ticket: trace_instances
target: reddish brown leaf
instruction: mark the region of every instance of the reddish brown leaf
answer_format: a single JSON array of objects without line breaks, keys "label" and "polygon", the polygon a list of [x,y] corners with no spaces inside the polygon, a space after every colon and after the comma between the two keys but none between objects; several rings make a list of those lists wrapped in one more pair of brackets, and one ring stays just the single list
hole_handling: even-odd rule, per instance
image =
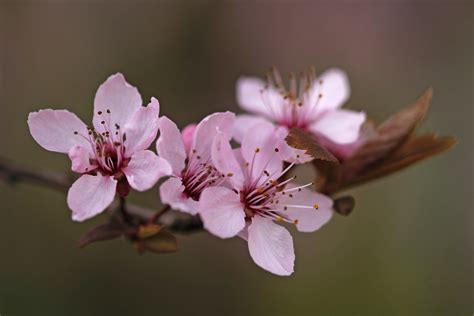
[{"label": "reddish brown leaf", "polygon": [[355,200],[352,196],[348,195],[349,196],[344,196],[334,199],[334,203],[333,207],[335,211],[339,214],[344,216],[348,216],[353,210],[355,206]]},{"label": "reddish brown leaf", "polygon": [[161,254],[162,253],[169,253],[174,252],[178,250],[178,244],[175,236],[165,228],[163,226],[159,231],[159,232],[155,234],[151,237],[146,238],[135,241],[135,246],[140,252],[147,251]]},{"label": "reddish brown leaf", "polygon": [[457,142],[455,138],[447,136],[443,137],[439,137],[431,132],[420,136],[412,136],[386,158],[372,165],[359,174],[354,178],[345,184],[345,186],[351,186],[357,184],[359,184],[385,176],[407,167],[415,163],[446,151],[454,146]]},{"label": "reddish brown leaf", "polygon": [[94,242],[114,239],[119,237],[127,233],[127,229],[123,226],[116,222],[107,222],[109,223],[102,224],[93,228],[89,231],[80,237],[77,243],[78,247],[82,248]]},{"label": "reddish brown leaf", "polygon": [[392,116],[376,128],[376,134],[369,139],[366,144],[361,147],[351,158],[344,163],[344,173],[353,174],[360,170],[364,167],[386,156],[409,137],[419,125],[426,115],[432,98],[432,89],[430,88],[425,92],[413,103]]},{"label": "reddish brown leaf", "polygon": [[138,238],[143,239],[145,239],[153,236],[159,233],[160,231],[163,227],[162,225],[158,225],[153,223],[151,223],[144,225],[140,225],[138,228],[137,234],[136,234]]},{"label": "reddish brown leaf", "polygon": [[292,128],[289,133],[285,140],[292,147],[298,149],[305,150],[307,154],[311,156],[317,160],[321,160],[332,163],[338,163],[338,159],[332,154],[324,147],[318,143],[314,137],[302,130],[298,128]]}]

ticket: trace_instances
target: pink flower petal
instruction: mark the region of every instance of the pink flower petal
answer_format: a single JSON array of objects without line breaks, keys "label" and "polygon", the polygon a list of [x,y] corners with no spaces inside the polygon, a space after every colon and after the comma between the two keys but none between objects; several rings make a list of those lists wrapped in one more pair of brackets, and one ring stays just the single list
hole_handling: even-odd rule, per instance
[{"label": "pink flower petal", "polygon": [[352,111],[343,109],[337,109],[339,110],[330,111],[326,113],[315,123],[309,127],[310,131],[318,135],[321,135],[336,143],[343,144],[352,143],[358,139],[360,129],[366,118],[365,113]]},{"label": "pink flower petal", "polygon": [[238,115],[236,118],[234,125],[233,134],[233,138],[239,143],[241,143],[247,131],[252,130],[256,125],[268,122],[266,119],[259,116],[242,114],[244,115]]},{"label": "pink flower petal", "polygon": [[219,131],[225,135],[230,139],[235,118],[235,114],[231,112],[226,112],[222,113],[216,113],[209,115],[205,118],[197,125],[194,136],[193,142],[192,149],[196,150],[195,156],[199,155],[204,162],[210,159],[211,150],[212,144],[214,137]]},{"label": "pink flower petal", "polygon": [[177,178],[168,178],[160,187],[160,193],[161,201],[165,204],[169,204],[173,209],[178,210],[194,215],[198,213],[199,202],[188,197],[184,192],[185,187],[182,184],[181,180]]},{"label": "pink flower petal", "polygon": [[340,108],[348,99],[350,95],[350,87],[346,72],[339,69],[333,68],[325,71],[314,83],[309,92],[309,97],[308,104],[317,104],[314,112],[310,115],[318,115],[322,113]]},{"label": "pink flower petal", "polygon": [[46,109],[35,112],[30,112],[28,119],[28,124],[31,135],[38,143],[41,146],[47,150],[62,153],[68,153],[71,148],[76,145],[89,146],[88,141],[83,137],[89,135],[85,124],[74,114],[65,110],[56,110]]},{"label": "pink flower petal", "polygon": [[239,106],[243,109],[253,113],[262,115],[274,121],[276,114],[280,113],[283,105],[283,98],[276,89],[269,87],[265,89],[266,84],[262,79],[251,77],[242,77],[237,81],[236,90],[236,95]]},{"label": "pink flower petal", "polygon": [[197,124],[193,123],[192,124],[188,124],[182,131],[182,141],[183,141],[186,153],[189,153],[191,149],[192,144],[194,137],[195,131],[196,133]]},{"label": "pink flower petal", "polygon": [[[319,229],[331,219],[333,213],[332,209],[333,201],[329,197],[302,187],[301,191],[296,190],[281,196],[279,203],[280,207],[279,210],[281,210],[281,206],[286,205],[297,205],[313,207],[317,204],[318,209],[314,208],[309,209],[287,206],[287,209],[283,213],[289,217],[292,221],[296,221],[297,229],[302,232],[313,232]],[[286,186],[285,190],[288,190],[297,186],[291,184]]]},{"label": "pink flower petal", "polygon": [[283,276],[287,276],[292,274],[294,270],[294,265],[295,255],[293,245],[293,240],[290,234],[285,228],[274,223],[269,219],[264,218],[260,216],[254,216],[251,224],[248,229],[248,243],[250,254],[256,264],[266,270],[277,275]]},{"label": "pink flower petal", "polygon": [[123,132],[126,136],[125,146],[126,144],[126,157],[130,157],[135,152],[147,149],[156,138],[158,130],[159,114],[159,103],[156,98],[152,97],[150,102],[147,107],[140,107],[132,116],[123,128]]},{"label": "pink flower petal", "polygon": [[74,182],[68,192],[67,201],[69,208],[73,211],[72,215],[72,219],[80,222],[93,217],[102,212],[112,203],[115,195],[117,182],[112,176],[105,176],[99,175],[95,176],[89,175],[82,175],[79,179]]},{"label": "pink flower petal", "polygon": [[185,166],[186,155],[185,148],[183,143],[182,136],[178,128],[175,123],[166,117],[161,117],[159,123],[160,136],[157,141],[156,145],[159,156],[167,160],[170,164],[172,168],[174,175],[180,177],[181,173]]},{"label": "pink flower petal", "polygon": [[228,137],[222,133],[218,133],[215,137],[212,147],[212,160],[216,168],[224,175],[229,178],[229,179],[236,188],[242,188],[244,181],[244,176],[242,172],[241,166],[237,160],[235,154],[230,145]]},{"label": "pink flower petal", "polygon": [[71,170],[75,172],[82,173],[86,173],[92,171],[98,167],[95,165],[91,165],[90,160],[91,152],[89,147],[85,148],[81,146],[75,146],[70,149],[68,155],[71,160],[72,164]]},{"label": "pink flower petal", "polygon": [[313,160],[314,158],[306,153],[306,150],[297,149],[288,145],[288,144],[284,139],[287,137],[285,136],[278,146],[279,151],[278,153],[281,159],[288,162],[297,164],[301,164],[306,163]]},{"label": "pink flower petal", "polygon": [[123,168],[122,171],[124,172],[131,187],[138,191],[144,191],[149,189],[154,186],[159,179],[164,176],[170,175],[172,171],[169,163],[164,159],[158,156],[150,150],[143,150],[133,154],[127,167]]},{"label": "pink flower petal", "polygon": [[238,237],[239,237],[244,240],[247,241],[248,241],[248,228],[249,224],[250,223],[246,222],[246,226],[238,233]]},{"label": "pink flower petal", "polygon": [[245,214],[241,203],[239,194],[225,187],[208,187],[201,194],[199,206],[199,212],[205,228],[213,234],[221,238],[228,238],[236,236],[245,226]]},{"label": "pink flower petal", "polygon": [[285,131],[277,129],[271,122],[265,122],[254,126],[252,130],[247,131],[242,141],[241,148],[241,152],[244,159],[248,164],[248,168],[251,180],[258,178],[263,182],[268,178],[264,176],[265,172],[273,176],[280,172],[282,168],[282,160],[275,148],[280,147],[280,143],[284,140]]},{"label": "pink flower petal", "polygon": [[[121,73],[118,73],[111,76],[99,87],[94,100],[94,108],[93,123],[96,130],[100,132],[105,131],[104,126],[100,121],[104,121],[112,127],[117,124],[122,128],[132,116],[134,112],[138,110],[142,105],[142,99],[136,87],[129,84]],[[106,112],[110,109],[110,114]],[[101,111],[101,115],[97,114]]]}]

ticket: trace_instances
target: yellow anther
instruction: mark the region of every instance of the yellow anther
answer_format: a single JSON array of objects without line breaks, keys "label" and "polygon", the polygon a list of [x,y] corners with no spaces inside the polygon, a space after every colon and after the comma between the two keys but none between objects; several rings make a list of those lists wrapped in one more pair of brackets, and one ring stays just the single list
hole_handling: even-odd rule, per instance
[{"label": "yellow anther", "polygon": [[312,206],[316,209],[319,209],[319,205],[316,203]]},{"label": "yellow anther", "polygon": [[233,175],[234,174],[230,172],[228,173],[227,174],[228,177],[232,177]]},{"label": "yellow anther", "polygon": [[259,153],[260,152],[260,148],[257,147],[255,150],[255,153]]}]

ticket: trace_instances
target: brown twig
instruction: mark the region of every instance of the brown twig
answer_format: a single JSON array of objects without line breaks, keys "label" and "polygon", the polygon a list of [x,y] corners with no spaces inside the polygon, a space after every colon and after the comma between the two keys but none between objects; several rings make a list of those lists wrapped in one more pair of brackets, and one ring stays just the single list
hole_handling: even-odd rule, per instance
[{"label": "brown twig", "polygon": [[[30,168],[26,168],[17,166],[9,160],[0,157],[0,178],[10,184],[25,183],[30,183],[54,189],[66,193],[73,181],[68,176],[52,172],[40,171]],[[173,231],[178,232],[187,233],[202,229],[202,223],[199,217],[189,215],[176,212],[168,212],[170,207],[166,207],[157,212],[151,209],[145,208],[131,204],[127,204],[126,212],[128,216],[134,216],[146,220],[152,220],[153,218]],[[124,205],[120,202],[119,206],[115,203],[110,206],[111,209],[122,209]]]},{"label": "brown twig", "polygon": [[38,171],[31,169],[20,167],[15,165],[11,162],[4,158],[0,158],[0,177],[4,178],[5,181],[11,184],[14,184],[22,182],[30,182],[37,185],[43,185],[50,188],[64,192],[68,189],[72,182],[67,176],[58,174],[53,172]]},{"label": "brown twig", "polygon": [[171,209],[170,205],[164,205],[162,209],[157,212],[149,219],[149,223],[156,223],[162,215],[163,215],[168,211]]}]

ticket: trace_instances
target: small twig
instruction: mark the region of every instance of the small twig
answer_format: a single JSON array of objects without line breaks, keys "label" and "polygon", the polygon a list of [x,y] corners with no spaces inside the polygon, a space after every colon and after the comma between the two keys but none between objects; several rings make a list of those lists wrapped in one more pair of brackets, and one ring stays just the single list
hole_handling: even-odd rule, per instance
[{"label": "small twig", "polygon": [[156,223],[159,218],[169,210],[171,209],[170,205],[164,205],[162,209],[157,212],[149,219],[149,223]]},{"label": "small twig", "polygon": [[[0,178],[8,183],[13,184],[24,182],[51,188],[66,193],[73,182],[68,176],[52,172],[40,171],[29,168],[25,168],[17,166],[7,159],[0,157]],[[125,209],[124,201],[120,200],[118,204],[114,203],[109,208],[113,210],[119,208],[120,213],[124,211],[125,215],[129,218],[133,216],[146,220],[152,220],[154,216],[158,222],[166,226],[173,231],[187,233],[202,229],[202,223],[199,217],[183,214],[176,212],[168,212],[170,207],[164,208],[157,212],[151,209],[145,208],[131,204],[127,204]]]},{"label": "small twig", "polygon": [[0,176],[4,178],[6,182],[13,184],[21,182],[30,182],[39,185],[43,185],[50,188],[64,192],[68,189],[72,182],[67,176],[58,174],[51,172],[38,171],[31,169],[19,167],[13,164],[9,160],[0,157]]},{"label": "small twig", "polygon": [[122,196],[120,196],[119,199],[119,209],[118,207],[119,212],[123,219],[127,224],[131,224],[133,223],[133,219],[129,213],[128,214],[126,202],[126,198]]}]

